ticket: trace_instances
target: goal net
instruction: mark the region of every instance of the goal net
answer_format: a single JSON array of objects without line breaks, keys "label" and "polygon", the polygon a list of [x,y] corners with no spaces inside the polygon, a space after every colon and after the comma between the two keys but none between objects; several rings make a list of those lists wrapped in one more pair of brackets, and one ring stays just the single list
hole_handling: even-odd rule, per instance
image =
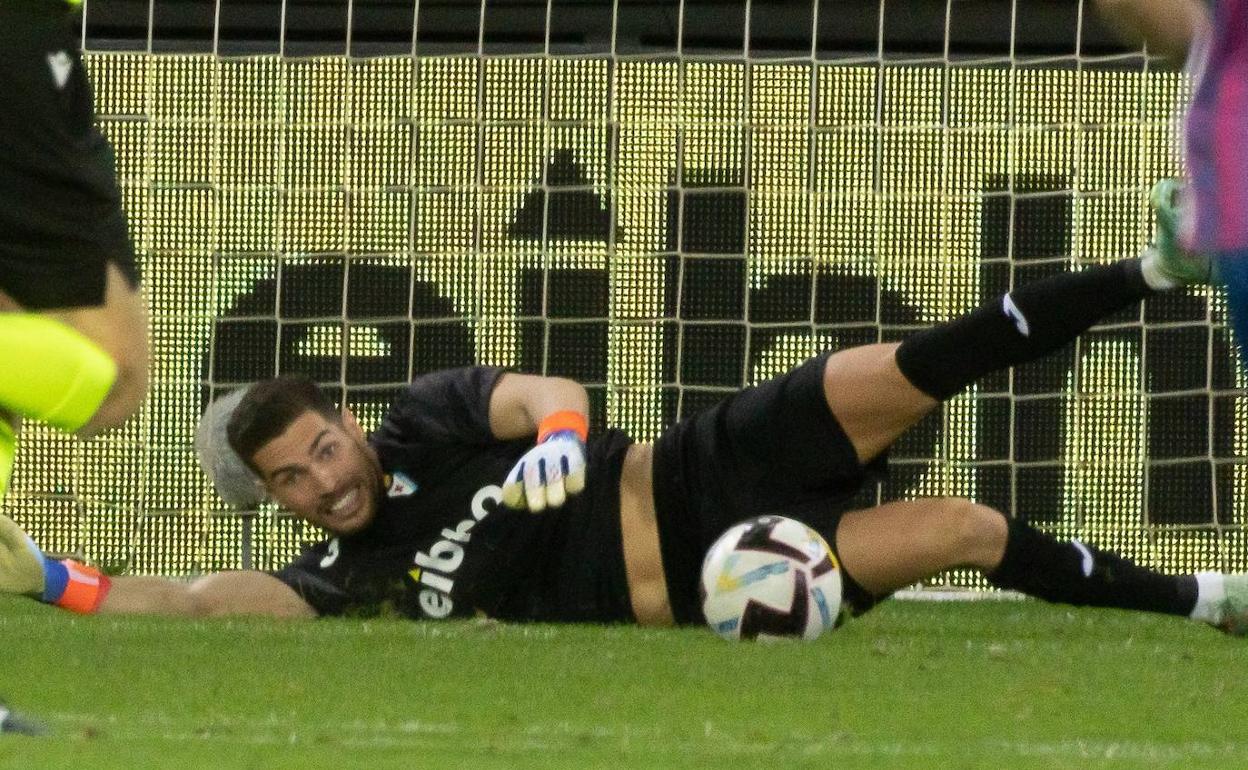
[{"label": "goal net", "polygon": [[[82,39],[102,130],[111,139],[152,314],[152,389],[144,409],[121,430],[86,443],[34,424],[25,427],[7,509],[47,550],[70,551],[135,574],[175,574],[281,565],[317,534],[276,510],[228,511],[199,472],[190,446],[197,417],[209,399],[258,378],[301,371],[334,390],[370,425],[409,379],[433,368],[481,363],[577,379],[589,388],[593,427],[619,426],[641,441],[740,387],[781,373],[820,349],[891,340],[966,311],[1022,281],[1136,254],[1151,237],[1146,191],[1157,178],[1181,173],[1171,136],[1185,81],[1141,52],[1090,47],[1091,9],[1081,2],[1007,4],[991,14],[975,3],[692,2],[471,2],[471,32],[431,33],[463,4],[330,0],[86,3]],[[969,495],[1058,534],[1083,538],[1169,571],[1245,568],[1245,407],[1218,296],[1191,289],[1113,318],[1049,360],[990,377],[943,407],[894,447],[890,479],[862,492],[861,505],[916,495]],[[974,587],[974,577],[955,572],[938,583]],[[141,34],[126,35],[126,11],[142,19]],[[854,44],[848,28],[868,30],[869,45]]]}]

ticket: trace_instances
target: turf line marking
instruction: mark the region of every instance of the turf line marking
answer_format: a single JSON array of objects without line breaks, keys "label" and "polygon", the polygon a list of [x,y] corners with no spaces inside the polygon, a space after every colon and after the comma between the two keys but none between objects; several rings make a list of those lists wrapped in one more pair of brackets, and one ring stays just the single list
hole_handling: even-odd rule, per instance
[{"label": "turf line marking", "polygon": [[610,744],[614,749],[640,755],[670,753],[725,756],[766,755],[787,750],[807,756],[843,755],[903,758],[997,755],[1065,760],[1109,760],[1131,766],[1169,764],[1190,759],[1217,759],[1243,766],[1248,763],[1248,742],[1213,743],[1197,741],[1174,743],[1129,740],[983,741],[864,740],[837,733],[822,735],[780,733],[764,739],[733,735],[709,723],[703,731],[677,734],[652,725],[575,724],[567,722],[533,723],[506,729],[498,725],[468,726],[457,723],[364,721],[304,723],[272,715],[264,718],[215,717],[198,726],[156,711],[128,721],[105,715],[73,712],[55,712],[42,717],[64,728],[98,728],[101,740],[149,741],[154,737],[176,743],[215,743],[253,745],[342,745],[368,749],[410,749],[441,745],[448,736],[458,736],[466,752],[480,746],[520,753],[540,753],[596,744]]}]

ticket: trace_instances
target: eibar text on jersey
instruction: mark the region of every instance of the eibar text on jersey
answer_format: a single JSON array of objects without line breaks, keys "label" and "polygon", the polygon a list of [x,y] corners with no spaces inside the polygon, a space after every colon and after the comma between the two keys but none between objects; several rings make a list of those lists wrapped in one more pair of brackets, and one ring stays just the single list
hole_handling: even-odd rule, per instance
[{"label": "eibar text on jersey", "polygon": [[472,527],[490,513],[487,502],[495,506],[503,500],[502,489],[496,485],[487,485],[476,492],[471,502],[471,517],[463,519],[454,529],[444,528],[441,533],[443,539],[436,542],[426,551],[419,551],[413,559],[419,570],[413,570],[413,577],[419,574],[418,580],[424,587],[418,597],[420,608],[427,615],[434,618],[445,618],[453,611],[451,595],[454,584],[454,574],[464,560],[464,547],[470,540]]}]

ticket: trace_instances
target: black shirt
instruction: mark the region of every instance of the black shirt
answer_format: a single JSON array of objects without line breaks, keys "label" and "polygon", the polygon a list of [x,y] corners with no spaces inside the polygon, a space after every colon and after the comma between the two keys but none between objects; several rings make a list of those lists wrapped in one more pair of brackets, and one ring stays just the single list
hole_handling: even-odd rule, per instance
[{"label": "black shirt", "polygon": [[274,573],[322,615],[369,614],[390,610],[415,618],[463,617],[479,614],[506,620],[557,621],[618,621],[632,619],[620,540],[618,504],[620,470],[630,439],[615,429],[591,435],[587,445],[587,488],[560,508],[538,514],[512,510],[501,504],[503,480],[522,455],[533,446],[534,437],[504,442],[493,437],[488,420],[489,399],[503,370],[486,366],[437,371],[416,379],[392,405],[378,430],[368,440],[379,456],[387,488],[380,496],[375,520],[361,532],[311,545],[295,562]]}]

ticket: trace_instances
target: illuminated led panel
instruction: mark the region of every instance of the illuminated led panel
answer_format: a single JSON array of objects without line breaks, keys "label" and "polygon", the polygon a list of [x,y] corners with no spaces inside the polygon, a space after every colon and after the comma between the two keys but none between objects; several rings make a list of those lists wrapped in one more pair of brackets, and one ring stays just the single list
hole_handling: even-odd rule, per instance
[{"label": "illuminated led panel", "polygon": [[142,247],[154,254],[208,254],[216,247],[216,197],[210,189],[154,186],[149,194],[144,228],[148,236]]},{"label": "illuminated led panel", "polygon": [[222,253],[276,252],[279,247],[281,231],[279,227],[282,195],[278,188],[263,188],[221,189],[217,192],[217,209],[219,218],[218,245]]},{"label": "illuminated led panel", "polygon": [[202,546],[202,534],[207,517],[193,517],[172,513],[146,515],[139,521],[135,535],[135,540],[145,545],[129,559],[128,571],[138,574],[186,574],[196,571],[204,561]]},{"label": "illuminated led panel", "polygon": [[816,105],[815,126],[821,128],[875,127],[878,123],[877,110],[879,72],[874,68],[821,65],[817,68]]},{"label": "illuminated led panel", "polygon": [[[174,55],[148,57],[150,90],[146,93],[145,109],[138,114],[157,122],[187,122],[210,121],[215,119],[218,61],[210,55]],[[105,104],[96,111],[107,115],[109,105]],[[193,152],[198,148],[187,148]]]},{"label": "illuminated led panel", "polygon": [[47,426],[32,424],[23,428],[6,503],[13,502],[13,507],[20,524],[23,507],[22,498],[33,497],[73,500],[75,493],[75,480],[79,463],[77,459],[78,443],[64,434]]},{"label": "illuminated led panel", "polygon": [[[279,371],[310,371],[372,426],[408,377],[431,369],[485,362],[576,376],[590,384],[593,418],[649,440],[671,420],[738,387],[782,372],[823,348],[889,340],[956,315],[1022,280],[1135,253],[1150,235],[1144,192],[1154,178],[1180,171],[1170,145],[1172,112],[1184,95],[1181,75],[1047,67],[848,67],[806,63],[534,57],[310,58],[89,54],[101,128],[111,140],[152,311],[152,392],[141,413],[117,434],[86,446],[35,424],[25,428],[7,509],[43,544],[142,573],[181,574],[226,568],[279,566],[318,533],[266,506],[246,518],[227,511],[202,478],[188,444],[207,397]],[[1244,409],[1217,298],[1194,292],[1166,298],[1046,363],[988,380],[950,403],[894,449],[896,470],[879,495],[973,495],[1060,534],[1076,535],[1170,569],[1243,568],[1247,473],[1234,460],[1248,451]],[[1199,441],[1160,436],[1192,421]],[[944,585],[979,585],[969,573],[953,572]]]},{"label": "illuminated led panel", "polygon": [[351,189],[408,187],[412,182],[412,130],[407,121],[389,124],[354,126],[349,133],[350,148],[348,185]]},{"label": "illuminated led panel", "polygon": [[221,58],[216,61],[218,89],[215,110],[220,125],[247,125],[256,126],[279,125],[285,120],[282,105],[287,95],[284,77],[284,61],[275,55],[233,59]]},{"label": "illuminated led panel", "polygon": [[417,82],[413,96],[414,112],[413,119],[420,123],[441,121],[475,123],[480,117],[479,103],[480,91],[480,61],[474,58],[430,58],[419,60],[416,64]]},{"label": "illuminated led panel", "polygon": [[[350,100],[346,98],[349,62],[341,56],[304,59],[288,59],[283,62],[284,121],[290,126],[333,126],[349,119]],[[401,81],[395,86],[403,87]]]},{"label": "illuminated led panel", "polygon": [[56,497],[50,496],[27,497],[10,491],[5,510],[25,531],[38,533],[39,545],[45,552],[54,555],[79,553],[82,543],[80,504],[68,496]]},{"label": "illuminated led panel", "polygon": [[147,138],[150,143],[147,169],[153,183],[157,185],[186,186],[199,186],[209,184],[211,175],[214,132],[212,124],[205,121],[172,120],[155,122],[150,126]]},{"label": "illuminated led panel", "polygon": [[412,97],[414,93],[415,66],[412,58],[381,58],[350,61],[348,73],[351,103],[351,119],[356,126],[381,124],[386,125],[402,124],[410,121],[412,117]]},{"label": "illuminated led panel", "polygon": [[151,553],[159,554],[161,543],[147,545],[136,537],[141,518],[135,507],[81,502],[80,547],[79,554],[110,572],[122,567],[129,568],[133,564],[140,562]]},{"label": "illuminated led panel", "polygon": [[339,252],[344,250],[346,241],[346,215],[347,195],[343,189],[303,189],[293,188],[287,190],[283,200],[281,216],[281,247],[284,252],[297,253]]},{"label": "illuminated led panel", "polygon": [[244,520],[236,515],[210,515],[204,517],[199,545],[200,563],[196,566],[206,572],[212,572],[242,569],[244,565],[240,545],[244,538]]},{"label": "illuminated led panel", "polygon": [[238,189],[275,188],[285,182],[283,178],[283,151],[286,134],[279,125],[272,123],[224,122],[215,125],[215,140],[217,147],[213,180],[218,186],[225,189]]},{"label": "illuminated led panel", "polygon": [[118,181],[123,189],[144,185],[146,177],[145,161],[148,155],[149,123],[128,118],[119,117],[101,121],[99,127],[112,146],[117,161]]},{"label": "illuminated led panel", "polygon": [[605,123],[609,117],[608,102],[609,62],[601,59],[553,59],[548,63],[550,80],[549,95],[549,119],[554,122]]},{"label": "illuminated led panel", "polygon": [[546,78],[547,60],[539,58],[500,58],[484,60],[484,118],[485,122],[518,122],[537,121],[545,117],[544,110],[547,88]]},{"label": "illuminated led panel", "polygon": [[282,185],[288,189],[342,188],[345,184],[347,168],[347,147],[349,130],[347,125],[300,124],[288,126],[283,130]]},{"label": "illuminated led panel", "polygon": [[116,53],[102,54],[84,53],[82,59],[91,80],[96,111],[99,116],[144,116],[148,115],[147,88],[151,70],[155,64],[154,57],[142,54],[124,54]]}]

